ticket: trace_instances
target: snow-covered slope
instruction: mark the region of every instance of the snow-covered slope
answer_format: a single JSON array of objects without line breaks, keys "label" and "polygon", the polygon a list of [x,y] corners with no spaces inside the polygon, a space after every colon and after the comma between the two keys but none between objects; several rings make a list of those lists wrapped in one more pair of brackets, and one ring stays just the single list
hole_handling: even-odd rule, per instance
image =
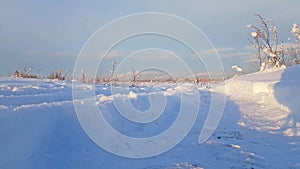
[{"label": "snow-covered slope", "polygon": [[[300,168],[299,107],[299,65],[291,68],[276,71],[251,74],[236,77],[216,86],[212,91],[217,93],[221,87],[226,87],[226,92],[219,95],[228,95],[222,119],[217,129],[209,140],[202,144],[198,143],[199,135],[210,107],[212,98],[211,91],[205,88],[199,88],[200,105],[199,113],[194,126],[184,140],[168,152],[148,158],[136,159],[119,157],[104,150],[95,144],[82,129],[75,113],[72,96],[72,87],[71,83],[60,81],[34,80],[26,79],[0,78],[0,169],[30,169],[34,168],[55,169],[69,168],[76,169],[118,169],[122,168],[139,169],[175,169],[226,168],[238,169],[265,168]],[[112,87],[119,91],[125,89],[128,93],[113,93],[110,86],[81,84],[86,91],[95,89],[97,98],[96,103],[99,107],[110,124],[121,133],[134,137],[145,137],[152,136],[164,131],[172,125],[180,108],[180,101],[181,90],[174,84],[168,84],[130,88],[122,86]],[[118,99],[129,98],[136,109],[143,111],[148,110],[151,105],[148,98],[154,94],[163,94],[168,102],[164,113],[155,121],[146,125],[142,124],[130,123],[118,114],[118,110],[114,107],[113,100]],[[182,90],[188,92],[189,86]]]}]

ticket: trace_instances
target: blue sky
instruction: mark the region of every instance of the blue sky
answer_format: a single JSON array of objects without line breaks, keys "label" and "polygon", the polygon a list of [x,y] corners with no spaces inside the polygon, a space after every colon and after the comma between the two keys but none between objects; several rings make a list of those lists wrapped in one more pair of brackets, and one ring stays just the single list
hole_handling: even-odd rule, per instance
[{"label": "blue sky", "polygon": [[[29,0],[25,1],[17,0],[2,0],[0,7],[0,75],[6,75],[17,68],[22,68],[26,66],[33,66],[33,72],[46,75],[61,69],[72,72],[77,57],[81,49],[90,36],[101,27],[111,21],[127,15],[139,12],[164,12],[179,16],[191,22],[204,32],[218,50],[223,62],[225,69],[230,70],[232,65],[236,64],[241,66],[248,72],[255,70],[255,65],[252,61],[255,56],[246,39],[247,35],[250,31],[245,25],[258,23],[257,18],[253,14],[258,13],[269,19],[273,19],[277,26],[279,33],[280,40],[287,41],[293,23],[300,23],[300,1],[294,0],[267,0],[263,1],[259,0],[245,1],[232,0],[222,1],[212,0],[208,1],[194,0],[183,1],[175,0],[171,0],[161,1],[157,0],[141,1],[137,0],[131,1],[100,1],[52,0]],[[147,48],[160,48],[169,50],[185,58],[189,65],[195,72],[203,71],[202,66],[192,60],[192,53],[187,51],[179,44],[168,39],[146,36],[131,40],[118,45],[111,52],[109,58],[100,65],[102,73],[107,73],[112,60],[121,60],[121,56],[128,55],[138,49]],[[165,56],[162,56],[162,62],[167,62],[174,72],[180,72],[179,68],[171,63]],[[128,68],[133,69],[134,65]]]}]

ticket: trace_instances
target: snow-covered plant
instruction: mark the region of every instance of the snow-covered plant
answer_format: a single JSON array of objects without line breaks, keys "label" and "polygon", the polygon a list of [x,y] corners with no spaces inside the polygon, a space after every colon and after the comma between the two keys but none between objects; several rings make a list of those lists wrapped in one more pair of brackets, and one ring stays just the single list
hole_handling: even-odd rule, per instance
[{"label": "snow-covered plant", "polygon": [[[287,52],[292,62],[292,64],[300,64],[300,30],[297,23],[294,23],[291,30],[291,34],[293,34],[294,35],[296,39],[294,43],[293,42],[289,44],[289,46],[287,48]],[[289,39],[290,41],[290,38]]]},{"label": "snow-covered plant", "polygon": [[240,67],[236,65],[233,65],[232,68],[234,70],[241,74],[242,72],[243,74],[243,69]]},{"label": "snow-covered plant", "polygon": [[82,82],[85,82],[86,80],[86,79],[85,76],[86,78],[85,73],[86,72],[85,68],[83,68],[81,69],[82,77]]},{"label": "snow-covered plant", "polygon": [[256,55],[259,61],[259,65],[262,70],[262,66],[265,67],[279,67],[284,64],[284,51],[283,51],[279,48],[278,47],[278,40],[277,29],[275,23],[271,20],[267,20],[260,15],[258,14],[254,14],[259,18],[259,22],[260,21],[258,26],[249,24],[247,27],[253,29],[250,33],[250,37],[248,37],[248,39],[251,44],[256,50]]},{"label": "snow-covered plant", "polygon": [[294,23],[292,28],[291,33],[295,35],[298,41],[300,40],[300,30],[297,24],[298,23]]}]

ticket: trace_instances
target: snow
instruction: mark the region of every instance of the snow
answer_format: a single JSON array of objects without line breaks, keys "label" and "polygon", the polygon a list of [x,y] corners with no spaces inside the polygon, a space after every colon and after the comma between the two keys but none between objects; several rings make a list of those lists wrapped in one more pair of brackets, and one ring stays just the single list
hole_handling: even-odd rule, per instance
[{"label": "snow", "polygon": [[300,30],[297,24],[295,23],[294,23],[292,28],[291,33],[295,35],[298,40],[300,40]]},{"label": "snow", "polygon": [[232,68],[233,70],[237,70],[236,71],[241,73],[242,71],[243,73],[243,69],[237,66],[238,65],[233,65]]},{"label": "snow", "polygon": [[128,95],[128,98],[132,99],[136,99],[137,98],[137,94],[131,91],[130,91]]},{"label": "snow", "polygon": [[0,105],[0,109],[7,109],[8,107],[4,105]]},{"label": "snow", "polygon": [[19,91],[18,87],[13,87],[12,92],[16,92]]},{"label": "snow", "polygon": [[253,26],[251,24],[247,24],[246,27],[251,28]]},{"label": "snow", "polygon": [[258,33],[256,32],[251,32],[251,36],[255,37],[255,39],[258,35]]},{"label": "snow", "polygon": [[[47,169],[58,168],[72,168],[76,169],[87,168],[104,168],[117,169],[121,168],[140,169],[181,169],[228,168],[300,168],[300,89],[300,65],[287,68],[276,68],[250,74],[236,76],[219,84],[206,84],[210,87],[198,87],[200,104],[197,118],[193,127],[186,137],[172,149],[164,153],[147,158],[134,159],[117,156],[106,151],[94,143],[83,130],[77,118],[74,108],[74,102],[86,104],[90,98],[86,98],[82,100],[72,100],[72,82],[62,81],[4,78],[0,78],[0,168],[19,169],[43,168]],[[184,95],[188,98],[193,98],[194,85],[188,84],[158,84],[134,87],[84,84],[73,82],[86,91],[95,93],[95,103],[101,111],[107,122],[116,130],[125,135],[141,138],[154,136],[161,133],[173,125],[181,108],[181,96]],[[146,112],[152,109],[153,99],[158,100],[161,96],[165,97],[165,106],[163,113],[153,121],[149,123],[136,123],[126,119],[120,114],[115,106],[116,103],[121,103],[127,100],[137,111]],[[216,130],[210,138],[200,145],[198,139],[211,105],[213,93],[218,97],[226,95],[226,102],[222,118]],[[139,151],[146,151],[150,147],[145,146]],[[194,100],[190,99],[188,103],[195,104]]]},{"label": "snow", "polygon": [[271,48],[267,48],[267,47],[263,49],[263,52],[267,55],[271,57],[277,57],[277,55],[273,52],[269,49]]},{"label": "snow", "polygon": [[97,105],[101,103],[102,102],[113,101],[113,96],[106,96],[102,94],[100,94],[99,96],[98,94],[99,102],[95,102],[97,103]]},{"label": "snow", "polygon": [[300,30],[296,22],[295,24],[294,22],[291,32],[292,33],[296,34],[300,32]]}]

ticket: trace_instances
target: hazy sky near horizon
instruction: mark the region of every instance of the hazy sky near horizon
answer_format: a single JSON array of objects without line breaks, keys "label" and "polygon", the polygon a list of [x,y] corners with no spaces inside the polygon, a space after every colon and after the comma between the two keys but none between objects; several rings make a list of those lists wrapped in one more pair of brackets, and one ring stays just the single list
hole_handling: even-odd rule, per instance
[{"label": "hazy sky near horizon", "polygon": [[[43,74],[45,75],[61,69],[72,72],[77,57],[81,49],[92,34],[107,23],[124,16],[140,12],[163,12],[181,17],[189,21],[198,27],[208,37],[219,53],[226,70],[230,70],[232,65],[236,64],[242,67],[247,71],[253,71],[256,65],[252,62],[255,56],[246,38],[250,30],[245,26],[248,24],[258,24],[257,17],[253,14],[258,13],[268,19],[272,19],[276,23],[280,40],[287,42],[288,37],[292,37],[290,31],[293,23],[300,23],[300,1],[294,0],[267,0],[263,1],[259,0],[245,1],[232,0],[222,1],[212,0],[208,1],[194,0],[181,1],[177,0],[168,0],[164,1],[154,0],[141,1],[137,0],[129,1],[108,1],[98,0],[88,1],[66,0],[29,0],[25,1],[17,0],[2,0],[0,7],[0,75],[6,75],[17,68],[22,68],[26,66],[33,66],[33,73]],[[112,52],[111,56],[103,64],[100,69],[105,73],[110,67],[111,60],[121,60],[118,57],[132,54],[136,50],[144,48],[157,48],[166,49],[173,53],[177,54],[186,59],[190,67],[197,72],[202,70],[192,59],[188,62],[188,59],[192,54],[181,49],[180,44],[162,38],[146,36],[142,38],[126,42],[117,46]],[[174,68],[171,70],[175,72],[180,70],[175,63],[168,62],[168,57],[164,55],[156,58]],[[127,68],[132,70],[134,66]],[[137,59],[136,64],[140,61]]]}]

